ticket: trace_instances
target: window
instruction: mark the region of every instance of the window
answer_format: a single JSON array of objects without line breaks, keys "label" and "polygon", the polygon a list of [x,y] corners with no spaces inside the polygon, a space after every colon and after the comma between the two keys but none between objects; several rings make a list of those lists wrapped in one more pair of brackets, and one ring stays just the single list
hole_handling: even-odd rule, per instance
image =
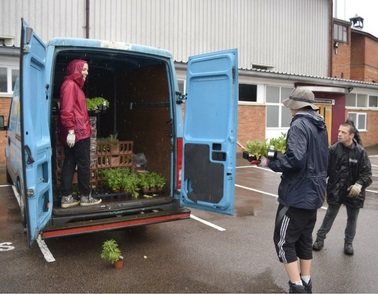
[{"label": "window", "polygon": [[378,96],[376,96],[370,95],[369,98],[369,107],[378,107]]},{"label": "window", "polygon": [[185,94],[185,80],[179,79],[177,80],[178,84],[178,87],[181,94]]},{"label": "window", "polygon": [[348,117],[354,121],[356,128],[360,131],[366,131],[366,113],[349,112],[348,115]]},{"label": "window", "polygon": [[335,22],[334,27],[334,37],[333,37],[335,41],[337,41],[347,43],[348,41],[348,34],[347,36],[348,29],[347,31],[347,26],[340,24],[336,24]]},{"label": "window", "polygon": [[282,101],[290,96],[292,88],[277,87],[270,86],[266,86],[266,100],[267,122],[266,124],[268,128],[289,128],[292,117],[290,109],[283,106]]},{"label": "window", "polygon": [[0,92],[3,93],[7,93],[11,94],[13,91],[17,77],[20,71],[14,68],[0,66]]},{"label": "window", "polygon": [[371,107],[378,107],[378,96],[372,95],[363,94],[349,93],[346,97],[346,106],[353,107],[366,108]]},{"label": "window", "polygon": [[257,85],[243,84],[239,84],[239,101],[256,102],[257,102]]}]

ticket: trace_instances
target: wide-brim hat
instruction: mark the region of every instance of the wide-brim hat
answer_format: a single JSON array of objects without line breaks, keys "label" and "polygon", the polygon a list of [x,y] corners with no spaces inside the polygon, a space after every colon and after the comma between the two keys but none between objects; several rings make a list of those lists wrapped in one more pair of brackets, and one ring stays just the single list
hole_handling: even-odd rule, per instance
[{"label": "wide-brim hat", "polygon": [[282,101],[283,104],[287,107],[291,109],[298,109],[303,108],[309,106],[314,110],[318,110],[319,108],[314,104],[315,102],[315,98],[313,92],[308,89],[303,87],[303,88],[298,87],[293,90],[288,98]]}]

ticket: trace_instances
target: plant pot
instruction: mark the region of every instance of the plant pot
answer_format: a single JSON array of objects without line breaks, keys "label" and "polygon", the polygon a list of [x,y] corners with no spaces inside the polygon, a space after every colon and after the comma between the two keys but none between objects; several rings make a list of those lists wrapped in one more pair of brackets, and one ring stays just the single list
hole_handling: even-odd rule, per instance
[{"label": "plant pot", "polygon": [[119,260],[114,263],[114,267],[117,269],[122,269],[124,264],[124,261],[122,255]]},{"label": "plant pot", "polygon": [[251,164],[256,165],[260,164],[262,162],[259,160],[253,160],[252,159]]}]

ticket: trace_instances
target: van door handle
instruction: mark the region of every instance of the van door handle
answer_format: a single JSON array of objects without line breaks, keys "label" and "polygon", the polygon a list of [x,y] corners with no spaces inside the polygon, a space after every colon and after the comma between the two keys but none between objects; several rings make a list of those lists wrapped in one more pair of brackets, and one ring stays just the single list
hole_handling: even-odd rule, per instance
[{"label": "van door handle", "polygon": [[28,156],[27,160],[27,164],[31,164],[35,162],[35,161],[32,156],[31,153],[31,151],[29,147],[27,146],[29,145],[25,145],[25,150]]}]

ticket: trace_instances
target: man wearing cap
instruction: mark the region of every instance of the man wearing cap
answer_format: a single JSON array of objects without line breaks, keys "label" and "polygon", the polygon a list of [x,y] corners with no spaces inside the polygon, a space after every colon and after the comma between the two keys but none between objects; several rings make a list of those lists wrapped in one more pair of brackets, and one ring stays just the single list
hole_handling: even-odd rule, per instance
[{"label": "man wearing cap", "polygon": [[312,293],[312,283],[310,275],[312,256],[312,234],[316,222],[317,210],[323,205],[326,194],[326,183],[328,159],[328,139],[326,126],[323,118],[318,112],[318,107],[314,104],[315,100],[314,95],[309,89],[297,87],[293,90],[289,97],[283,101],[284,106],[290,108],[293,117],[286,138],[286,152],[280,157],[269,160],[268,165],[274,172],[282,172],[280,184],[278,190],[278,200],[279,204],[276,216],[274,235],[274,242],[279,260],[283,263],[289,278],[289,293]]}]

